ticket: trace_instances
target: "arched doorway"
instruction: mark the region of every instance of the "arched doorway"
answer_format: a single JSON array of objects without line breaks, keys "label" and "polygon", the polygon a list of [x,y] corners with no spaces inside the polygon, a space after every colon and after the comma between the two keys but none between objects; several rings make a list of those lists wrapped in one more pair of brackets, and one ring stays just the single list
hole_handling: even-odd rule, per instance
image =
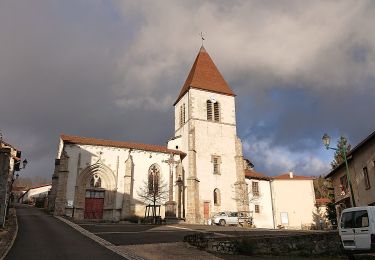
[{"label": "arched doorway", "polygon": [[76,183],[75,200],[75,210],[74,219],[104,219],[111,220],[113,217],[114,204],[116,195],[116,186],[115,175],[109,167],[98,161],[98,162],[85,168],[79,175]]},{"label": "arched doorway", "polygon": [[101,177],[96,174],[94,175],[93,175],[90,181],[90,186],[87,190],[86,188],[85,201],[85,205],[84,218],[87,219],[102,219],[103,217],[104,198],[105,192],[103,188],[102,190],[101,183]]}]

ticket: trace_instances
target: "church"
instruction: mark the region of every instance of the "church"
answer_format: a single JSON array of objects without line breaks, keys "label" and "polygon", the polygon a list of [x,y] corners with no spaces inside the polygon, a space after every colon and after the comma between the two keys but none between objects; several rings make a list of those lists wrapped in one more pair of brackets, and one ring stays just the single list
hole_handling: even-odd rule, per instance
[{"label": "church", "polygon": [[65,215],[78,219],[101,219],[111,221],[125,220],[133,216],[144,216],[146,205],[139,194],[143,187],[154,181],[166,183],[166,201],[161,207],[162,217],[183,220],[189,223],[205,223],[214,213],[222,211],[240,211],[249,210],[248,194],[245,178],[246,162],[243,157],[241,140],[237,136],[236,126],[235,95],[219,71],[204,47],[202,46],[174,104],[175,128],[174,135],[165,146],[99,139],[61,134],[52,181],[52,187],[49,197],[49,208],[56,215]]}]

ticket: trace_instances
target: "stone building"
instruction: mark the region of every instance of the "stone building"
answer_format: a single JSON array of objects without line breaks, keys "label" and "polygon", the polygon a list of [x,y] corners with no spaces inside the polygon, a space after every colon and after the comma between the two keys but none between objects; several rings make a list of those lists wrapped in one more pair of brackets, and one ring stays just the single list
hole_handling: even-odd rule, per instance
[{"label": "stone building", "polygon": [[168,183],[168,198],[162,213],[165,217],[185,219],[189,223],[204,223],[214,212],[248,210],[248,202],[242,203],[236,198],[242,194],[247,194],[246,189],[241,142],[236,132],[235,95],[218,70],[203,45],[174,104],[175,118],[175,133],[166,147],[152,145],[87,138],[75,136],[61,135],[52,182],[49,207],[57,215],[70,215],[77,219],[90,218],[113,220],[123,219],[133,215],[144,215],[145,206],[138,193],[142,186],[150,182],[155,177]]},{"label": "stone building", "polygon": [[0,226],[2,227],[4,226],[9,202],[10,202],[11,189],[14,179],[14,172],[19,169],[20,160],[21,152],[19,151],[11,145],[5,142],[0,139]]},{"label": "stone building", "polygon": [[[356,205],[359,206],[375,205],[375,186],[374,188],[375,180],[375,130],[350,151],[347,155],[350,178],[352,183],[353,193]],[[334,189],[334,194],[337,212],[339,217],[342,210],[352,206],[349,186],[346,172],[345,163],[341,163],[337,167],[327,174],[325,178],[331,178]]]}]

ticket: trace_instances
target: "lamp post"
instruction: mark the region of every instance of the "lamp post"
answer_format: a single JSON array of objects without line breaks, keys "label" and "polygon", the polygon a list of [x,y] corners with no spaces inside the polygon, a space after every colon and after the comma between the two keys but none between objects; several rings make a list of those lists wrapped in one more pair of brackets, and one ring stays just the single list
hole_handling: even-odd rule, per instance
[{"label": "lamp post", "polygon": [[325,147],[328,151],[330,149],[332,150],[339,151],[342,158],[344,159],[346,170],[347,181],[350,189],[352,205],[354,207],[356,207],[353,190],[350,177],[348,164],[347,159],[347,152],[346,147],[344,144],[341,148],[341,149],[330,147],[330,136],[327,136],[329,135],[325,133],[322,138],[323,143]]}]

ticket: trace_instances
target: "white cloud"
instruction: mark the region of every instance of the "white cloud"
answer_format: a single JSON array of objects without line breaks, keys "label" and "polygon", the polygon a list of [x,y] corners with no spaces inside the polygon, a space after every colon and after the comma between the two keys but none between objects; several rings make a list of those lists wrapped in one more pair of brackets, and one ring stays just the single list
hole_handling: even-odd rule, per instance
[{"label": "white cloud", "polygon": [[[260,1],[219,2],[215,1],[194,2],[162,1],[155,2],[139,1],[135,4],[130,0],[119,3],[123,15],[132,17],[139,28],[135,34],[130,49],[127,49],[120,63],[119,70],[123,76],[121,83],[117,89],[120,99],[127,96],[148,95],[152,98],[161,99],[158,90],[163,89],[163,95],[174,99],[186,76],[200,45],[199,31],[203,31],[206,35],[205,45],[219,67],[227,79],[235,81],[239,75],[253,75],[246,82],[254,86],[255,82],[261,84],[271,80],[276,83],[285,82],[289,83],[297,81],[302,84],[308,83],[314,88],[320,89],[336,87],[341,88],[348,87],[375,76],[375,35],[370,33],[375,20],[375,9],[370,1]],[[153,101],[151,106],[163,107],[167,106],[166,102]],[[362,57],[360,62],[354,57],[357,49],[361,50]],[[131,104],[131,101],[127,101],[120,104]]]},{"label": "white cloud", "polygon": [[244,154],[250,155],[250,159],[255,165],[255,169],[264,169],[266,174],[268,174],[272,176],[291,171],[298,175],[304,175],[317,176],[326,174],[329,170],[329,164],[315,155],[319,154],[314,150],[301,152],[301,151],[296,152],[292,151],[285,147],[277,146],[273,146],[270,138],[258,139],[254,137],[251,137],[243,141]]}]

